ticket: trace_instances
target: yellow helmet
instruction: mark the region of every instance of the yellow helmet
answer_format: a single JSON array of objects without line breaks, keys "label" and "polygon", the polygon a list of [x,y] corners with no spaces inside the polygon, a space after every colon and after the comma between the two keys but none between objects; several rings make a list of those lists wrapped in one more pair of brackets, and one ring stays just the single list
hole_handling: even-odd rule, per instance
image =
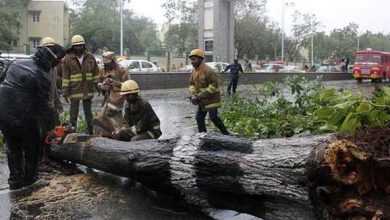
[{"label": "yellow helmet", "polygon": [[123,82],[121,86],[120,95],[123,95],[137,93],[140,91],[139,88],[138,84],[133,80],[128,80],[124,82]]},{"label": "yellow helmet", "polygon": [[52,46],[56,44],[54,39],[51,37],[46,37],[42,39],[42,46]]},{"label": "yellow helmet", "polygon": [[189,55],[189,59],[190,58],[193,56],[197,56],[203,58],[205,58],[205,54],[203,50],[199,49],[194,49],[194,51],[193,49]]},{"label": "yellow helmet", "polygon": [[85,43],[84,38],[80,35],[74,35],[71,40],[71,46],[78,45],[86,44]]}]

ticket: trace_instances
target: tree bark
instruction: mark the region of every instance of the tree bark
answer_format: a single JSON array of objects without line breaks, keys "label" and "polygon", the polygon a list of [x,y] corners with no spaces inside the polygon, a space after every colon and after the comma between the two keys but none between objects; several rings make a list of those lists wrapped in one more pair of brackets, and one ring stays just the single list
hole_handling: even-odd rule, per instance
[{"label": "tree bark", "polygon": [[163,140],[147,140],[135,142],[122,142],[105,138],[92,138],[86,142],[53,146],[50,153],[52,157],[81,164],[97,169],[136,180],[156,191],[181,197],[186,202],[201,209],[214,208],[232,209],[256,215],[265,219],[334,219],[352,218],[373,219],[390,218],[390,183],[390,174],[389,163],[382,158],[382,163],[375,161],[370,153],[345,140],[340,140],[334,134],[327,135],[281,139],[271,139],[255,141],[240,138],[207,134],[198,134],[193,136]]}]

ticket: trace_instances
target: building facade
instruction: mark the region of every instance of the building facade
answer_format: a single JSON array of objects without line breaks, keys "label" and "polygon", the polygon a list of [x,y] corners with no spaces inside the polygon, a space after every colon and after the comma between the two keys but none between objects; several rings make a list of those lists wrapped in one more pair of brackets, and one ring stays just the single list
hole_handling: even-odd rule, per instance
[{"label": "building facade", "polygon": [[199,48],[204,49],[206,56],[206,61],[214,61],[231,62],[235,56],[234,45],[234,0],[198,0],[199,6],[199,32],[198,41]]},{"label": "building facade", "polygon": [[28,53],[41,44],[42,38],[49,36],[55,39],[56,42],[64,46],[70,41],[71,20],[69,14],[68,6],[65,0],[32,0],[28,6],[23,10],[22,14],[21,25],[18,31],[18,39],[12,43],[12,50],[15,52]]}]

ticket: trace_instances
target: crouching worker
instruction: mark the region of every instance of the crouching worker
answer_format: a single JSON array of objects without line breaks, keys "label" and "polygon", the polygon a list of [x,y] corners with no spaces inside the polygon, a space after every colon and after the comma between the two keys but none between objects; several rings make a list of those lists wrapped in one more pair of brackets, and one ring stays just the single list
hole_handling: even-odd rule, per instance
[{"label": "crouching worker", "polygon": [[156,139],[160,137],[162,133],[160,127],[160,121],[153,109],[148,101],[144,100],[138,95],[139,91],[139,87],[137,83],[133,80],[126,80],[122,85],[120,94],[124,97],[126,101],[125,108],[125,113],[124,117],[128,127],[124,127],[113,132],[113,138],[124,141],[136,141],[148,139]]}]

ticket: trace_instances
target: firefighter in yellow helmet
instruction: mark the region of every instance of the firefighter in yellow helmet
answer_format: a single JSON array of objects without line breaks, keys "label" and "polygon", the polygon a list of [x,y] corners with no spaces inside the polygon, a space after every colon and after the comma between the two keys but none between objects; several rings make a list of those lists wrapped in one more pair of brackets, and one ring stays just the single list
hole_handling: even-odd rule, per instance
[{"label": "firefighter in yellow helmet", "polygon": [[77,120],[79,112],[79,104],[81,100],[83,104],[84,113],[87,124],[89,134],[93,134],[92,120],[93,118],[91,106],[94,95],[94,91],[99,79],[99,70],[94,56],[86,50],[84,38],[80,35],[74,35],[71,40],[71,47],[68,49],[68,53],[65,58],[63,64],[62,89],[62,94],[68,104],[70,98],[70,122],[75,128],[77,125]]},{"label": "firefighter in yellow helmet", "polygon": [[191,100],[192,104],[197,105],[198,107],[196,118],[199,133],[200,132],[207,132],[205,120],[207,113],[209,113],[209,118],[221,132],[222,134],[226,135],[230,134],[222,121],[218,116],[218,108],[221,107],[221,101],[219,88],[218,81],[218,77],[214,70],[207,66],[204,62],[205,55],[203,50],[199,49],[195,49],[191,51],[189,56],[193,69],[190,76],[189,85],[189,90],[192,95],[192,99]]},{"label": "firefighter in yellow helmet", "polygon": [[[50,82],[49,105],[50,103],[51,108],[55,109],[55,115],[52,117],[55,117],[58,122],[60,121],[60,115],[63,111],[63,106],[60,100],[60,92],[59,88],[61,87],[61,78],[60,80],[62,66],[61,68],[61,61],[58,66],[55,66],[51,68],[48,75],[48,79]],[[56,45],[56,44],[55,40],[51,37],[46,37],[42,39],[42,46],[46,47],[52,50],[54,45]],[[49,149],[50,145],[44,143],[42,151],[43,149],[42,162],[44,163],[48,163],[49,161],[48,155],[49,153]],[[42,127],[42,132],[43,138],[45,138],[47,133],[53,129],[52,127],[48,127],[44,125]]]},{"label": "firefighter in yellow helmet", "polygon": [[125,115],[124,117],[126,121],[128,126],[117,130],[113,134],[114,138],[124,141],[137,141],[147,139],[156,139],[161,136],[160,121],[149,102],[143,99],[138,95],[139,91],[139,87],[137,83],[133,80],[126,80],[122,85],[120,94],[124,97],[126,101],[125,110]]}]

